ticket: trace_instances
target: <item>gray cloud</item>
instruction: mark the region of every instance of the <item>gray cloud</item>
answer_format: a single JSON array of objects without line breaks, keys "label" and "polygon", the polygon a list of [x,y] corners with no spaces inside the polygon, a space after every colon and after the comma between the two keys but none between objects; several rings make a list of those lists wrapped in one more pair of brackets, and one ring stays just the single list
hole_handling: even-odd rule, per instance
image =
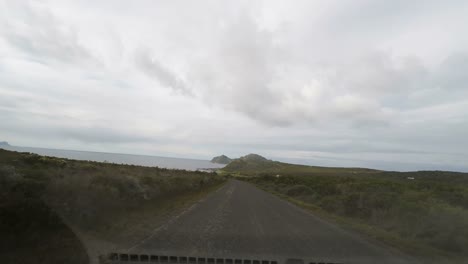
[{"label": "gray cloud", "polygon": [[9,140],[14,144],[71,148],[151,154],[207,158],[215,154],[224,153],[234,156],[255,152],[272,157],[284,157],[322,165],[365,165],[387,168],[466,168],[467,148],[464,138],[468,131],[468,78],[468,30],[460,26],[465,24],[468,4],[464,1],[442,4],[438,1],[326,1],[264,2],[240,1],[233,2],[211,1],[192,3],[174,1],[156,2],[100,1],[100,3],[47,0],[39,2],[0,1],[0,140]]},{"label": "gray cloud", "polygon": [[174,73],[155,58],[146,50],[144,51],[140,51],[135,60],[137,65],[139,69],[149,77],[159,82],[164,86],[168,87],[172,89],[177,92],[180,92],[186,95],[192,95],[191,91],[185,84],[182,79],[178,78]]},{"label": "gray cloud", "polygon": [[33,131],[38,136],[52,138],[59,138],[62,140],[74,140],[88,144],[93,143],[107,144],[110,143],[130,143],[147,142],[152,140],[151,138],[121,130],[117,130],[110,127],[89,126],[82,124],[78,120],[68,117],[57,118],[57,116],[32,113],[20,113],[16,110],[8,110],[0,109],[1,118],[0,123],[2,127],[9,127],[9,131],[16,133],[18,135],[29,135]]},{"label": "gray cloud", "polygon": [[434,74],[435,74],[434,86],[438,87],[451,92],[455,92],[458,90],[464,90],[468,89],[468,75],[466,74],[468,71],[468,52],[463,53],[457,52],[447,57],[439,66]]},{"label": "gray cloud", "polygon": [[[272,33],[258,27],[252,16],[245,14],[241,14],[223,28],[219,29],[219,39],[212,51],[204,61],[195,63],[205,66],[193,68],[193,76],[200,85],[199,90],[203,98],[211,103],[218,104],[225,108],[240,112],[254,119],[270,125],[286,126],[293,121],[279,110],[281,102],[281,94],[276,92],[274,87],[275,76],[278,72],[278,50],[274,43]],[[212,62],[208,65],[203,62],[207,59]]]},{"label": "gray cloud", "polygon": [[46,8],[38,6],[34,6],[28,2],[8,1],[4,3],[5,7],[4,12],[10,13],[16,16],[4,15],[0,24],[3,28],[4,33],[3,38],[7,42],[13,47],[23,52],[29,59],[43,63],[47,61],[67,63],[96,63],[97,61],[89,50],[81,44],[76,32],[74,28],[66,26]]},{"label": "gray cloud", "polygon": [[128,132],[116,131],[116,130],[103,127],[86,127],[82,128],[78,127],[69,127],[71,128],[55,131],[58,136],[83,142],[88,144],[97,143],[101,144],[116,143],[132,143],[151,142],[155,143],[155,140],[152,138],[130,133]]}]

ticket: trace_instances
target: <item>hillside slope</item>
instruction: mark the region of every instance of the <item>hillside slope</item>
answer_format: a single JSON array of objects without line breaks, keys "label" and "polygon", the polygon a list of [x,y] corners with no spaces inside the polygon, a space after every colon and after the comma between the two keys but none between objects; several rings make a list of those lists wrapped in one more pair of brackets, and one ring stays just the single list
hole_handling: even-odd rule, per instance
[{"label": "hillside slope", "polygon": [[68,263],[73,264],[82,264],[89,263],[88,255],[84,246],[78,238],[56,213],[49,208],[41,199],[43,192],[44,185],[38,179],[23,177],[13,167],[0,164],[0,249],[1,263],[8,264],[27,263],[50,264]]},{"label": "hillside slope", "polygon": [[[126,248],[139,241],[163,222],[165,217],[192,204],[208,193],[224,183],[224,179],[216,174],[196,171],[174,170],[150,167],[71,160],[10,151],[0,149],[0,256],[8,256],[9,262],[1,258],[2,263],[87,263],[87,253],[94,262],[98,255],[109,252],[109,248]],[[83,254],[83,247],[70,229],[60,219],[62,218],[73,228],[87,250]],[[66,258],[73,258],[73,262]]]},{"label": "hillside slope", "polygon": [[222,164],[228,164],[233,160],[231,159],[225,155],[219,155],[221,156],[217,156],[211,159],[212,164],[213,163]]},{"label": "hillside slope", "polygon": [[235,159],[222,169],[222,171],[230,173],[240,173],[251,176],[268,174],[291,175],[327,174],[361,174],[376,173],[380,171],[376,170],[363,168],[353,168],[325,167],[301,165],[285,163],[277,161],[269,160],[257,154],[251,154]]}]

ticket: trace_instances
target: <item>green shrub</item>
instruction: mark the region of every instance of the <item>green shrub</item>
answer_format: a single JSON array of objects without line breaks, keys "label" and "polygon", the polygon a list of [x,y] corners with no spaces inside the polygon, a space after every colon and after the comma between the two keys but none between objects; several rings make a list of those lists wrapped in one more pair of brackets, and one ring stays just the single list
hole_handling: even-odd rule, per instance
[{"label": "green shrub", "polygon": [[320,207],[327,212],[351,219],[355,219],[372,227],[385,230],[404,239],[409,239],[442,250],[468,257],[468,175],[454,173],[436,174],[429,172],[428,178],[424,178],[425,172],[416,173],[417,180],[408,180],[407,175],[415,176],[415,173],[391,173],[379,174],[371,176],[367,175],[343,176],[329,175],[288,176],[274,177],[270,175],[246,179],[263,187]]},{"label": "green shrub", "polygon": [[286,194],[290,196],[294,196],[307,195],[313,194],[314,192],[311,188],[305,185],[295,185],[291,187],[290,187],[286,190]]}]

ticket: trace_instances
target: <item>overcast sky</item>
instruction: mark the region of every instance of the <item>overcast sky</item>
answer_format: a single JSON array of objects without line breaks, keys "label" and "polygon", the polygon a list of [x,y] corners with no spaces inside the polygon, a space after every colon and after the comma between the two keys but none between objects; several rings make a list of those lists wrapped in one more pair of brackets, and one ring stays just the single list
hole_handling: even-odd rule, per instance
[{"label": "overcast sky", "polygon": [[234,157],[253,152],[275,159],[326,166],[359,166],[398,170],[439,169],[468,171],[468,1],[408,0],[240,1],[138,1],[118,0],[98,1],[8,1],[0,0],[0,141],[5,140],[13,145],[169,156],[207,159],[222,153]]}]

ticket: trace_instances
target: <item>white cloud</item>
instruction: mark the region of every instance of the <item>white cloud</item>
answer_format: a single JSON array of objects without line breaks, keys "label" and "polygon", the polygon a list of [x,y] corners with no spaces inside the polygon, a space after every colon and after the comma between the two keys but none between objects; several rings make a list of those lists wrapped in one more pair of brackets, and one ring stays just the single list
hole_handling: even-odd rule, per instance
[{"label": "white cloud", "polygon": [[468,131],[468,77],[468,30],[464,26],[467,1],[452,1],[442,5],[440,1],[294,1],[214,1],[115,1],[51,1],[0,1],[0,139],[16,144],[207,158],[213,154],[226,153],[235,156],[251,152],[325,165],[372,166],[398,169],[417,168],[468,169],[462,158],[468,154],[464,138]]},{"label": "white cloud", "polygon": [[62,24],[47,8],[40,5],[14,1],[8,1],[2,4],[3,9],[1,24],[2,37],[11,47],[16,49],[29,60],[33,60],[42,63],[61,62],[78,64],[93,60],[93,55],[81,44],[76,32],[72,27]]}]

